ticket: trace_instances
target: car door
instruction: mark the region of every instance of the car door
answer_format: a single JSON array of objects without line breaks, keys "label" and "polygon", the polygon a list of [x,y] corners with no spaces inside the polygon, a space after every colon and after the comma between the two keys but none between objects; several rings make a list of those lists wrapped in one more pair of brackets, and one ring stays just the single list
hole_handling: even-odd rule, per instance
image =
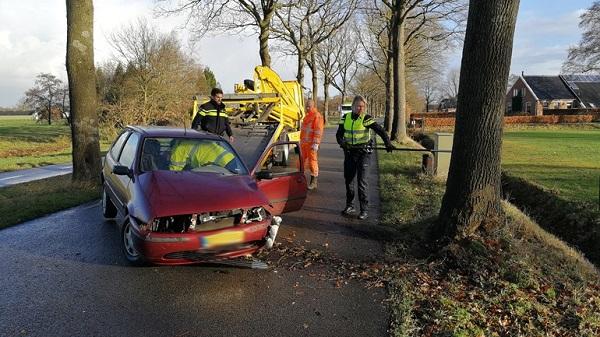
[{"label": "car door", "polygon": [[[125,166],[134,172],[135,170],[134,164],[140,141],[140,135],[136,132],[132,132],[128,138],[120,154],[117,165]],[[131,177],[127,175],[114,175],[115,178],[114,191],[120,207],[124,210],[131,198],[131,194],[129,190],[129,186],[132,181],[133,174]]]},{"label": "car door", "polygon": [[271,145],[263,154],[252,172],[254,177],[261,176],[271,176],[267,179],[256,179],[259,189],[266,195],[270,202],[268,209],[272,215],[276,215],[301,209],[306,198],[307,192],[307,182],[304,173],[303,163],[300,153],[300,148],[298,142],[280,142]]},{"label": "car door", "polygon": [[[118,176],[113,173],[112,172],[114,165],[119,165],[118,160],[121,154],[123,147],[131,132],[130,130],[126,130],[120,134],[111,147],[104,158],[103,169],[104,184],[111,200],[120,203],[118,196],[117,190],[120,183]],[[114,204],[118,207],[122,206],[120,205]]]}]

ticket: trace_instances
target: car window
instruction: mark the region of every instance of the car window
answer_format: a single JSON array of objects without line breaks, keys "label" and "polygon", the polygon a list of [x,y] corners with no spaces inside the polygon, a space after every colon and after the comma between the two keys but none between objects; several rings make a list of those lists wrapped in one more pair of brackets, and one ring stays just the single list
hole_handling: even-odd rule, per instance
[{"label": "car window", "polygon": [[188,171],[208,173],[216,173],[224,175],[239,175],[248,174],[247,170],[240,158],[235,152],[228,142],[211,139],[177,138],[153,137],[145,139],[142,148],[142,152],[140,158],[140,171],[145,172],[160,170],[181,171]]},{"label": "car window", "polygon": [[110,155],[111,155],[113,159],[117,160],[118,158],[124,143],[130,133],[130,132],[126,130],[126,131],[121,134],[113,144],[110,150]]},{"label": "car window", "polygon": [[275,176],[280,175],[287,175],[299,172],[300,170],[300,159],[299,148],[294,144],[279,144],[272,147],[261,163],[259,171],[271,171]]},{"label": "car window", "polygon": [[120,165],[122,165],[131,168],[134,160],[139,139],[139,135],[136,133],[132,133],[125,144],[122,151],[118,161]]}]

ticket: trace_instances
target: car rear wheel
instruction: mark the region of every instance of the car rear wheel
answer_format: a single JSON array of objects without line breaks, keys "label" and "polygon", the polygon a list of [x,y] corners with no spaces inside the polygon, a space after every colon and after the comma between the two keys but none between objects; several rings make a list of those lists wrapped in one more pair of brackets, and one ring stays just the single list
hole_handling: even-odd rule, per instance
[{"label": "car rear wheel", "polygon": [[123,226],[122,231],[122,235],[123,251],[128,261],[132,264],[138,266],[144,265],[144,261],[141,255],[136,249],[134,245],[133,238],[134,235],[132,231],[133,231],[130,220],[126,220]]},{"label": "car rear wheel", "polygon": [[117,209],[116,207],[110,199],[106,190],[106,187],[103,187],[102,194],[102,208],[103,216],[106,218],[114,218],[117,214]]}]

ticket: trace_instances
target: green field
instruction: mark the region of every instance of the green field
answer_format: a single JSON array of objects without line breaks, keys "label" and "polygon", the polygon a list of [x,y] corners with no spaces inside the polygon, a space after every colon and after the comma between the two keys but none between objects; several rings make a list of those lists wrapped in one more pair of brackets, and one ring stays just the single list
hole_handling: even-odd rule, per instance
[{"label": "green field", "polygon": [[[64,120],[55,121],[51,126],[45,122],[41,123],[37,123],[28,116],[0,116],[0,172],[11,171],[55,164],[68,163],[72,161],[71,152],[71,132],[69,127]],[[106,150],[109,145],[107,142],[101,142],[101,149]]]},{"label": "green field", "polygon": [[28,116],[22,117],[0,116],[0,172],[5,171],[9,171],[62,163],[66,163],[71,161],[71,155],[70,128],[62,120],[49,125],[46,123],[37,123]]},{"label": "green field", "polygon": [[522,177],[539,184],[558,193],[558,195],[568,200],[597,206],[600,180],[600,125],[590,125],[579,125],[524,127],[516,127],[508,128],[505,132],[503,146],[502,163],[503,169],[516,176]]}]

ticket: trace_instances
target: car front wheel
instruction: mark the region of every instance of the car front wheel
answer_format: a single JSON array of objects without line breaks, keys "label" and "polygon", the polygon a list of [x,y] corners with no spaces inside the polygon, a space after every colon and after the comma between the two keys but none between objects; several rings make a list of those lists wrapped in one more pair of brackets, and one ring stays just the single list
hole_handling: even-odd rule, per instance
[{"label": "car front wheel", "polygon": [[134,235],[130,220],[126,220],[123,226],[122,231],[122,235],[123,251],[128,261],[133,265],[140,266],[145,264],[143,259],[139,252],[136,249],[134,245],[133,239]]},{"label": "car front wheel", "polygon": [[102,192],[102,208],[103,216],[106,218],[114,218],[117,214],[117,209],[116,207],[110,199],[106,190],[106,187],[103,187]]}]

